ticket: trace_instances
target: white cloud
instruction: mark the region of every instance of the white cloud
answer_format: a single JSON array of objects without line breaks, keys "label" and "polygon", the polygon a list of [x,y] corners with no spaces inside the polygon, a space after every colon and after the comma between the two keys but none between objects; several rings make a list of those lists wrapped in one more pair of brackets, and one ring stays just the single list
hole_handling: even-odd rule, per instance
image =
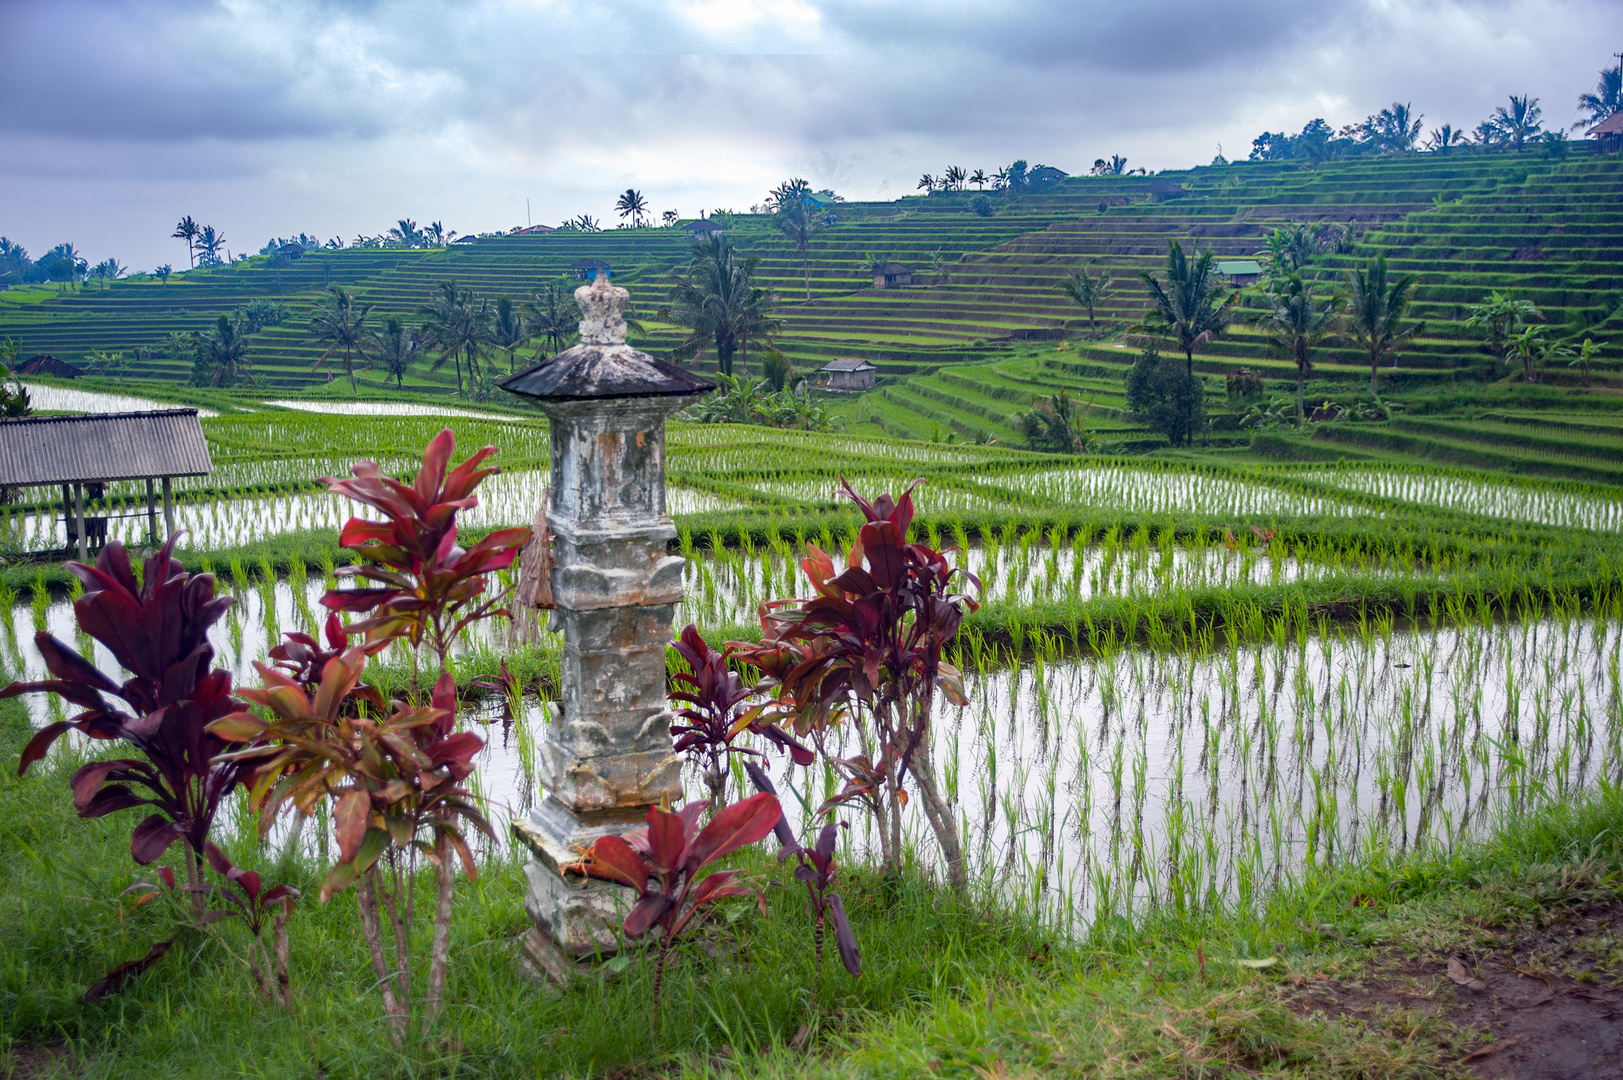
[{"label": "white cloud", "polygon": [[1294,130],[1316,115],[1341,125],[1402,99],[1435,122],[1471,127],[1511,92],[1541,96],[1548,120],[1561,125],[1623,31],[1623,9],[1605,0],[1246,0],[1213,5],[1209,0],[941,0],[909,5],[886,0],[280,0],[0,5],[9,63],[0,71],[0,231],[38,250],[64,239],[142,266],[172,258],[171,222],[192,212],[252,250],[272,234],[377,232],[402,214],[476,231],[523,223],[526,196],[539,222],[584,212],[608,219],[615,193],[635,185],[660,209],[745,208],[791,172],[860,197],[907,194],[919,174],[953,164],[991,169],[1018,156],[1075,171],[1112,152],[1153,168],[1201,164],[1221,145],[1241,157],[1261,130]]}]

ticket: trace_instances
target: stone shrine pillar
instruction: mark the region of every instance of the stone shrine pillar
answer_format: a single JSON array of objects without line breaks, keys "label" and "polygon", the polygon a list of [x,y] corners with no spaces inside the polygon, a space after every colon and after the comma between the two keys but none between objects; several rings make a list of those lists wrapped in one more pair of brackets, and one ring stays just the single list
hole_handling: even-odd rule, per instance
[{"label": "stone shrine pillar", "polygon": [[713,384],[626,345],[624,313],[630,295],[601,276],[574,293],[582,314],[579,344],[498,383],[502,388],[534,403],[551,419],[551,484],[546,516],[552,535],[552,628],[565,634],[560,696],[539,747],[539,772],[545,798],[515,829],[528,848],[526,908],[537,926],[526,938],[526,954],[556,979],[566,979],[576,960],[616,951],[616,930],[636,895],[627,887],[563,871],[597,837],[642,827],[649,805],[681,796],[680,761],[673,752],[666,701],[666,653],[675,606],[682,598],[682,558],[666,553],[676,533],[665,502],[665,420]]}]

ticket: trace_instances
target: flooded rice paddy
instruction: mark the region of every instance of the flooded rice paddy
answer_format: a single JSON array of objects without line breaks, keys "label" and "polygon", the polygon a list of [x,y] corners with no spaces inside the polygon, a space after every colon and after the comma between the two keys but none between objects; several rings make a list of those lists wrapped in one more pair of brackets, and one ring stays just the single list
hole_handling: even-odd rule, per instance
[{"label": "flooded rice paddy", "polygon": [[[166,402],[140,397],[33,383],[23,383],[34,409],[39,411],[93,413],[112,413],[195,407],[171,402]],[[200,417],[214,417],[219,415],[214,409],[196,408]]]},{"label": "flooded rice paddy", "polygon": [[[938,707],[932,750],[957,812],[975,873],[1062,918],[1087,922],[1154,901],[1187,907],[1248,901],[1307,868],[1366,854],[1455,844],[1501,814],[1534,808],[1602,781],[1623,782],[1623,624],[1615,611],[1597,618],[1550,615],[1431,628],[1261,620],[1247,640],[1220,633],[1191,650],[1152,649],[1103,641],[1085,657],[1063,656],[1056,642],[1035,634],[1018,657],[970,638],[961,657],[972,703],[965,709]],[[1074,586],[1079,594],[1150,592],[1197,580],[1221,582],[1322,572],[1308,564],[1219,548],[1162,561],[1086,548],[1041,552],[1024,576],[992,571],[998,551],[965,553],[1007,597]],[[219,660],[243,683],[257,680],[251,664],[285,631],[318,624],[322,574],[258,584],[235,565],[219,575],[239,602],[213,634]],[[463,720],[486,737],[477,784],[500,822],[528,812],[542,795],[535,780],[536,745],[544,733],[545,703],[529,698],[515,704],[489,700]],[[761,552],[742,571],[699,560],[687,569],[691,597],[677,618],[715,626],[743,614],[755,583],[788,571]],[[12,671],[41,674],[31,635],[40,626],[86,650],[66,601],[16,605],[1,644]],[[770,762],[792,816],[801,821],[835,789],[835,777],[821,764],[797,770],[775,755]],[[508,651],[505,627],[485,626],[467,644],[490,661]],[[827,748],[838,756],[859,750],[854,731],[835,730]],[[865,819],[852,811],[850,843],[861,850],[872,842]],[[36,723],[55,718],[62,706],[28,698]],[[922,821],[912,821],[918,852],[934,850]]]}]

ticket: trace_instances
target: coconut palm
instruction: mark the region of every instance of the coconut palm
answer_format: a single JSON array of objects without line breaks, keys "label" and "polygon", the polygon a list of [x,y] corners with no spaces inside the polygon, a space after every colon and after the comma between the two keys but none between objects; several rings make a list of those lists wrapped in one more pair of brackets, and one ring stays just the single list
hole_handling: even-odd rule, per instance
[{"label": "coconut palm", "polygon": [[327,349],[315,362],[312,370],[318,370],[337,353],[342,355],[342,370],[352,384],[352,393],[357,392],[354,360],[358,356],[367,362],[363,368],[371,366],[368,348],[371,343],[371,336],[365,324],[371,305],[359,303],[351,292],[339,285],[329,287],[327,298],[317,307],[310,320],[310,331],[317,340],[327,344]]},{"label": "coconut palm", "polygon": [[1301,223],[1289,223],[1272,230],[1263,249],[1256,253],[1265,258],[1270,272],[1296,272],[1306,266],[1319,251],[1315,230]]},{"label": "coconut palm", "polygon": [[1217,270],[1213,249],[1196,246],[1192,259],[1186,255],[1180,243],[1169,240],[1169,251],[1165,268],[1166,280],[1164,284],[1147,271],[1138,274],[1150,293],[1150,306],[1141,322],[1133,329],[1175,340],[1180,350],[1185,352],[1188,373],[1192,376],[1192,355],[1195,348],[1221,333],[1229,324],[1239,293],[1226,289]]},{"label": "coconut palm", "polygon": [[938,183],[937,179],[930,174],[926,173],[921,176],[916,186],[917,190],[924,190],[927,194],[935,190]]},{"label": "coconut palm", "polygon": [[184,239],[188,246],[189,263],[195,269],[195,242],[201,230],[197,223],[190,215],[186,215],[178,222],[172,238]]},{"label": "coconut palm", "polygon": [[963,168],[956,166],[949,166],[945,172],[942,179],[944,189],[956,191],[962,190],[968,175]]},{"label": "coconut palm", "polygon": [[475,302],[471,290],[459,288],[454,280],[441,282],[434,301],[418,310],[424,320],[424,346],[438,353],[437,359],[431,364],[430,371],[438,371],[449,358],[454,363],[459,396],[464,394],[463,367],[465,362],[470,379],[477,373],[486,348],[493,343],[492,314],[487,301]]},{"label": "coconut palm", "polygon": [[1424,147],[1429,152],[1445,152],[1455,145],[1461,145],[1466,143],[1468,139],[1466,132],[1454,128],[1449,124],[1445,123],[1439,128],[1432,131]]},{"label": "coconut palm", "polygon": [[515,351],[529,342],[530,334],[521,310],[517,308],[511,299],[504,295],[497,299],[491,324],[491,339],[494,346],[507,354],[509,359],[509,374],[515,370]]},{"label": "coconut palm", "polygon": [[1114,154],[1108,159],[1096,159],[1091,168],[1091,174],[1097,176],[1122,175],[1126,172],[1127,160],[1123,155]]},{"label": "coconut palm", "polygon": [[1542,132],[1541,113],[1537,97],[1510,95],[1509,108],[1502,106],[1497,107],[1493,116],[1484,125],[1490,133],[1492,142],[1519,150]]},{"label": "coconut palm", "polygon": [[1069,298],[1087,310],[1090,327],[1096,329],[1095,308],[1102,304],[1111,288],[1112,278],[1109,270],[1102,270],[1095,276],[1089,274],[1085,266],[1061,282],[1060,289]]},{"label": "coconut palm", "polygon": [[396,378],[398,388],[403,387],[403,377],[425,355],[420,335],[415,331],[404,326],[399,317],[389,316],[384,319],[382,328],[371,336],[368,345],[368,359],[381,365],[386,377]]},{"label": "coconut palm", "polygon": [[457,234],[455,230],[446,229],[441,221],[436,221],[423,228],[422,235],[430,246],[443,247],[456,238]]},{"label": "coconut palm", "polygon": [[686,328],[690,335],[672,351],[672,359],[683,362],[697,358],[713,344],[719,373],[733,375],[733,356],[741,350],[743,366],[747,374],[748,346],[751,338],[766,344],[779,325],[771,315],[777,295],[754,286],[752,277],[760,261],[756,255],[740,258],[726,235],[714,235],[690,246],[691,260],[685,272],[673,276],[674,283],[660,318]]},{"label": "coconut palm", "polygon": [[1579,94],[1578,107],[1590,114],[1588,118],[1573,124],[1573,130],[1592,127],[1623,110],[1623,61],[1618,66],[1601,71],[1595,93]]},{"label": "coconut palm", "polygon": [[978,190],[984,190],[985,185],[991,180],[983,169],[977,168],[968,178],[968,183],[974,184]]},{"label": "coconut palm", "polygon": [[1295,270],[1273,277],[1262,295],[1265,309],[1250,316],[1248,321],[1260,327],[1275,355],[1293,360],[1297,370],[1297,410],[1298,428],[1305,427],[1306,417],[1304,397],[1305,380],[1312,367],[1312,352],[1335,332],[1339,298],[1333,297],[1322,302],[1314,295],[1314,284]]},{"label": "coconut palm", "polygon": [[221,264],[220,251],[224,244],[225,238],[223,232],[219,232],[212,226],[203,226],[199,232],[196,241],[196,247],[201,253],[202,261],[207,265],[216,265]]},{"label": "coconut palm", "polygon": [[809,248],[812,237],[829,226],[829,215],[821,210],[811,197],[812,193],[808,183],[802,179],[792,179],[775,188],[769,197],[774,227],[791,241],[795,249],[802,256],[806,298],[809,302],[812,298],[809,282]]},{"label": "coconut palm", "polygon": [[572,335],[577,332],[581,314],[573,297],[574,283],[565,278],[545,285],[524,308],[526,326],[531,337],[540,337],[548,353],[555,354],[564,348]]},{"label": "coconut palm", "polygon": [[248,336],[240,317],[229,317],[222,313],[210,333],[202,335],[194,335],[189,344],[194,351],[195,359],[191,381],[196,385],[229,389],[245,378],[250,384],[254,381],[248,357],[249,347]]},{"label": "coconut palm", "polygon": [[615,208],[623,220],[629,217],[634,227],[641,227],[647,212],[648,204],[642,193],[633,189],[628,189],[617,200]]},{"label": "coconut palm", "polygon": [[1367,120],[1362,126],[1362,134],[1379,149],[1401,152],[1407,152],[1413,150],[1422,128],[1423,117],[1412,114],[1412,104],[1394,102],[1390,107],[1382,110]]},{"label": "coconut palm", "polygon": [[1385,254],[1377,256],[1367,267],[1351,271],[1346,276],[1347,327],[1354,340],[1365,351],[1370,363],[1371,392],[1378,406],[1383,407],[1378,392],[1378,369],[1381,359],[1395,354],[1423,331],[1424,321],[1403,328],[1402,324],[1412,300],[1417,281],[1416,274],[1405,273],[1390,281]]},{"label": "coconut palm", "polygon": [[388,230],[386,236],[391,244],[409,248],[416,248],[424,246],[426,238],[423,232],[412,219],[399,219],[394,227]]}]

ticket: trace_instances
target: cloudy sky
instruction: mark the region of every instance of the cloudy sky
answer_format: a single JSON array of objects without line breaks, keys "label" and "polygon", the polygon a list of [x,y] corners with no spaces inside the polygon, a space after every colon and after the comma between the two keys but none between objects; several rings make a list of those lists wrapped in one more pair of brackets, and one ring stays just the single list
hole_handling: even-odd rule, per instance
[{"label": "cloudy sky", "polygon": [[1396,100],[1411,101],[1427,123],[1472,127],[1511,93],[1541,97],[1547,123],[1575,121],[1575,99],[1623,47],[1623,5],[1614,0],[368,0],[0,0],[0,230],[36,253],[71,239],[94,261],[112,255],[138,269],[186,258],[169,233],[184,213],[224,231],[232,251],[256,251],[271,235],[379,233],[403,215],[470,233],[559,220],[585,211],[609,223],[615,194],[635,186],[657,210],[745,209],[783,178],[798,174],[856,199],[908,194],[921,173],[954,164],[991,170],[1018,157],[1078,172],[1113,152],[1152,169],[1207,163],[1218,150],[1242,158],[1259,131],[1297,128],[1318,115],[1340,127]]}]

